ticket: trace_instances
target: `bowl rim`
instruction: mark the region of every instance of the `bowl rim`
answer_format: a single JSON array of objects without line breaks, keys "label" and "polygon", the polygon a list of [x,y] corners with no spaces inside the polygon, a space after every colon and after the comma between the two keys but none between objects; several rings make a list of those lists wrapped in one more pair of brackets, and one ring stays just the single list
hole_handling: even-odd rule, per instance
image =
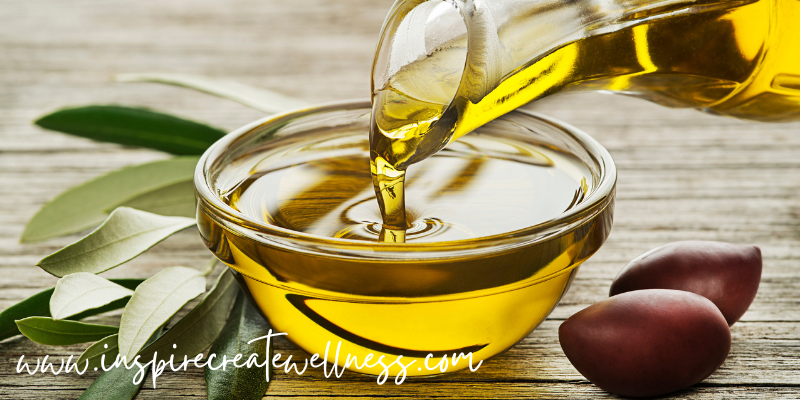
[{"label": "bowl rim", "polygon": [[371,101],[360,99],[323,103],[268,116],[245,125],[231,132],[213,144],[206,150],[197,163],[193,179],[197,198],[197,207],[205,207],[208,215],[236,233],[269,245],[287,246],[297,250],[304,248],[312,252],[330,253],[319,247],[332,246],[337,248],[333,253],[348,252],[361,252],[360,257],[373,255],[382,258],[379,254],[385,252],[388,257],[410,250],[419,257],[419,251],[444,252],[475,249],[486,251],[489,247],[509,249],[547,238],[557,233],[572,229],[591,221],[593,217],[598,215],[613,201],[617,177],[616,166],[610,154],[596,139],[569,124],[541,114],[525,110],[514,110],[504,115],[520,114],[540,121],[575,139],[598,164],[600,172],[600,183],[579,205],[547,221],[514,231],[468,239],[445,241],[413,243],[388,243],[326,237],[297,231],[252,220],[223,202],[214,192],[207,178],[209,169],[219,157],[223,156],[236,142],[268,125],[277,125],[311,114],[358,109],[371,109]]}]

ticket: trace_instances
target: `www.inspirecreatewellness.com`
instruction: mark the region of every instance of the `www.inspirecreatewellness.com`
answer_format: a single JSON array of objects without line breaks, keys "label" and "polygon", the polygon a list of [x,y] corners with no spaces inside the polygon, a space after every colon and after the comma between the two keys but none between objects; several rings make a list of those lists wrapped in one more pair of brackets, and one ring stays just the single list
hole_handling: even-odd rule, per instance
[{"label": "www.inspirecreatewellness.com", "polygon": [[[221,360],[216,360],[216,354],[210,354],[205,360],[202,353],[191,359],[185,355],[180,365],[175,365],[174,355],[170,355],[169,360],[159,359],[157,351],[147,363],[141,363],[138,354],[129,364],[124,356],[117,355],[114,363],[106,367],[104,354],[101,359],[102,370],[106,371],[121,367],[128,369],[139,368],[132,381],[136,385],[141,383],[150,369],[154,389],[158,376],[163,374],[169,365],[171,372],[186,371],[191,363],[195,368],[226,369],[230,363],[235,368],[265,367],[269,362],[269,354],[263,354],[263,361],[259,361],[259,354],[255,353],[248,355],[238,354],[230,359],[224,354]],[[339,367],[341,340],[337,345],[332,362],[328,363],[331,344],[328,340],[324,356],[315,353],[310,359],[305,359],[302,370],[298,367],[299,363],[291,363],[291,354],[281,363],[281,353],[274,354],[271,362],[273,367],[277,369],[283,368],[285,373],[295,372],[298,376],[305,373],[309,365],[313,368],[322,368],[326,379],[332,376],[341,377],[345,369],[351,366],[357,369],[381,367],[382,371],[377,378],[377,382],[380,386],[388,380],[390,368],[395,365],[400,368],[395,377],[395,384],[399,385],[403,383],[407,375],[408,368],[415,364],[418,360],[411,360],[407,363],[403,363],[403,356],[399,355],[391,363],[387,363],[383,354],[374,361],[374,355],[368,352],[360,364],[356,356],[347,353],[343,367]],[[48,361],[49,355],[37,359],[34,368],[24,361],[25,355],[21,355],[17,364],[17,374],[25,371],[31,375],[50,372],[55,375],[74,372],[81,375],[87,371],[89,363],[87,359],[82,371],[72,360],[72,355],[67,360],[61,359],[60,368],[56,369],[54,364]],[[443,373],[451,366],[456,366],[461,362],[469,363],[469,369],[474,372],[482,365],[482,359],[473,367],[472,352],[442,356],[436,364],[432,365],[434,354],[428,354],[421,366],[416,366],[420,372],[424,368],[429,371],[438,370]],[[273,333],[271,329],[267,335],[250,340],[247,344],[266,339],[267,349],[271,348],[270,342],[273,337],[288,335],[282,332]],[[270,381],[270,368],[266,368],[266,381]]]}]

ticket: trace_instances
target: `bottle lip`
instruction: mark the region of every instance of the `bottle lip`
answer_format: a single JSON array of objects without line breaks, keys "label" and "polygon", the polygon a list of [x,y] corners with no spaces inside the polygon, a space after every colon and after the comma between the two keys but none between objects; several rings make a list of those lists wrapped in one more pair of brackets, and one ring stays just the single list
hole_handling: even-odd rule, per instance
[{"label": "bottle lip", "polygon": [[399,261],[458,257],[507,251],[534,243],[574,229],[594,219],[613,202],[617,176],[616,167],[609,152],[591,136],[568,124],[547,116],[524,110],[515,110],[497,119],[501,120],[514,115],[521,115],[549,126],[577,142],[596,161],[599,171],[599,183],[579,205],[551,220],[515,231],[482,237],[452,241],[413,243],[394,243],[372,242],[326,237],[292,230],[252,220],[223,202],[216,194],[209,179],[212,167],[219,159],[246,144],[249,135],[257,134],[271,128],[276,130],[290,121],[309,115],[326,112],[362,109],[367,113],[372,109],[369,100],[345,100],[317,105],[273,115],[257,120],[233,131],[209,147],[201,157],[195,169],[194,178],[198,210],[236,235],[246,237],[266,245],[299,252],[343,258]]}]

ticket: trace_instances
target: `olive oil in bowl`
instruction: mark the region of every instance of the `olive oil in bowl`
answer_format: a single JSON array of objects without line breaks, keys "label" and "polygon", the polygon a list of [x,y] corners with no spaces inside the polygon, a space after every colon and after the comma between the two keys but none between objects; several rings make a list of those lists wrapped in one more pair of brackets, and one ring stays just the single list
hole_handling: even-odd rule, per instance
[{"label": "olive oil in bowl", "polygon": [[[436,365],[442,357],[472,353],[473,366],[517,343],[546,318],[568,287],[579,265],[598,249],[610,232],[616,171],[607,151],[587,135],[553,120],[523,112],[512,112],[480,129],[415,167],[405,178],[406,210],[405,243],[386,243],[369,167],[369,103],[337,103],[284,115],[240,129],[213,146],[199,163],[195,181],[198,192],[198,221],[204,241],[217,257],[238,273],[242,285],[275,328],[311,354],[329,354],[328,361],[345,367],[348,354],[359,359],[346,368],[373,375],[433,375],[444,371],[426,368],[425,357],[432,355],[427,365]],[[468,368],[469,362],[463,360],[446,371]],[[370,353],[372,362],[362,365]],[[375,363],[383,355],[384,365]],[[338,346],[339,360],[333,359]]]}]

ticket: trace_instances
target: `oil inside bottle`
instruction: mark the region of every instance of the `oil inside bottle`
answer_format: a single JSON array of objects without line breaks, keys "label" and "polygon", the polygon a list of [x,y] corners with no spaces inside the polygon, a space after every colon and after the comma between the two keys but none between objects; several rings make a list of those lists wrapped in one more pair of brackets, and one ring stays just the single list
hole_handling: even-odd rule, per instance
[{"label": "oil inside bottle", "polygon": [[[470,70],[464,68],[468,42],[462,36],[441,44],[428,54],[401,67],[385,80],[375,78],[381,71],[378,62],[403,51],[394,51],[400,40],[393,40],[393,32],[383,32],[373,71],[373,105],[370,144],[373,176],[386,227],[393,231],[403,226],[403,172],[424,166],[410,166],[434,154],[446,145],[499,116],[537,99],[560,93],[589,90],[618,93],[642,98],[670,107],[690,107],[713,113],[760,121],[787,121],[800,119],[800,30],[800,3],[795,0],[767,0],[713,1],[671,3],[611,20],[626,26],[620,30],[594,29],[597,33],[536,55],[504,75],[490,92],[479,98],[466,96],[463,90],[464,83],[479,81],[482,77],[468,75]],[[519,60],[523,42],[538,39],[524,34],[534,22],[527,21],[533,16],[523,14],[492,33],[507,38],[501,57]],[[552,7],[573,5],[554,3]]]}]

